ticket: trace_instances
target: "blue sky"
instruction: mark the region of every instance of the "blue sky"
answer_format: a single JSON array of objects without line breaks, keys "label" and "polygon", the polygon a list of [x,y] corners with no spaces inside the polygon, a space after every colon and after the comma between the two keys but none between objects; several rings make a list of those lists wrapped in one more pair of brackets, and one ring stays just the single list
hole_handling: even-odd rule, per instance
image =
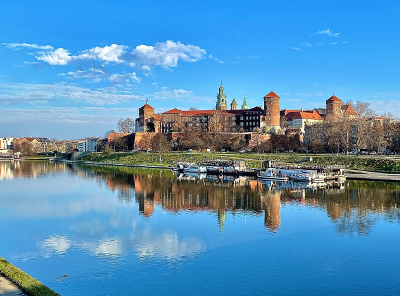
[{"label": "blue sky", "polygon": [[240,106],[245,91],[249,107],[262,106],[263,96],[272,90],[281,96],[281,109],[325,107],[325,102],[333,93],[344,101],[367,101],[378,114],[389,112],[400,117],[400,46],[399,29],[400,1],[151,1],[4,1],[0,1],[0,137],[12,136],[16,137],[35,136],[64,139],[103,135],[107,130],[116,129],[117,119],[138,116],[138,109],[147,100],[159,113],[174,108],[187,109],[191,107],[213,110],[219,85],[222,79],[229,103],[234,97]]}]

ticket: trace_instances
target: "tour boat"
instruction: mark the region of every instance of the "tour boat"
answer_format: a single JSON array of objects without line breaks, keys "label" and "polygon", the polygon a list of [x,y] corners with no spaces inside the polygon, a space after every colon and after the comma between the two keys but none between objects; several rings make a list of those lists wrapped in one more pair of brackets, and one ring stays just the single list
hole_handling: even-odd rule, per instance
[{"label": "tour boat", "polygon": [[284,181],[288,181],[289,179],[287,176],[283,175],[282,175],[281,171],[274,168],[268,168],[264,171],[261,171],[257,173],[257,177],[261,179],[267,180]]}]

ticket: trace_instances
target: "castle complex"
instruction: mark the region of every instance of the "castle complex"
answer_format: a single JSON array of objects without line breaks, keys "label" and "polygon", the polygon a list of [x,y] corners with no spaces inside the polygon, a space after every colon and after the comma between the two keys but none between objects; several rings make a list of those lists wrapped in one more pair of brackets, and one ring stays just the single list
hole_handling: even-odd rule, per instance
[{"label": "castle complex", "polygon": [[[240,110],[235,99],[233,97],[229,110],[224,88],[221,81],[217,95],[216,103],[214,109],[204,110],[192,110],[186,111],[175,108],[160,114],[154,114],[154,108],[147,103],[139,109],[139,116],[136,120],[135,128],[136,132],[141,132],[145,131],[166,133],[177,132],[185,132],[197,129],[213,132],[224,132],[251,133],[257,128],[266,133],[276,133],[283,132],[282,127],[288,132],[293,133],[304,134],[305,127],[322,121],[327,116],[338,117],[344,112],[350,115],[356,116],[358,114],[354,110],[351,105],[343,105],[341,100],[334,95],[326,101],[326,108],[322,108],[311,110],[292,110],[280,109],[280,97],[272,91],[264,96],[263,108],[259,106],[249,108],[246,101],[246,97],[244,95],[243,103]],[[281,118],[284,118],[285,122],[281,124]]]}]

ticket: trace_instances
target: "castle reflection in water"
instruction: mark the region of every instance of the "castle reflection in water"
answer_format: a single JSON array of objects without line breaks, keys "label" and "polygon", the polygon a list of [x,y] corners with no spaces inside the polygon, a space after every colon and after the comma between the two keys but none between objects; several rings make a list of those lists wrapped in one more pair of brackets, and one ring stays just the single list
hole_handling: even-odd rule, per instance
[{"label": "castle reflection in water", "polygon": [[158,206],[165,211],[176,213],[183,211],[199,212],[204,211],[215,213],[222,233],[226,220],[227,214],[236,215],[237,213],[250,214],[258,216],[264,215],[264,225],[272,233],[277,232],[284,222],[281,218],[281,211],[283,207],[292,205],[310,207],[325,211],[339,233],[354,233],[365,234],[369,232],[377,220],[381,218],[398,223],[400,220],[398,184],[394,183],[355,181],[347,181],[343,184],[333,184],[319,188],[309,187],[300,183],[275,184],[270,182],[263,182],[245,177],[235,178],[220,178],[216,176],[205,176],[174,175],[170,170],[138,169],[119,167],[87,166],[77,166],[63,163],[57,164],[24,161],[13,164],[0,163],[0,175],[4,178],[33,178],[40,175],[65,171],[76,174],[84,178],[95,178],[100,185],[105,183],[110,190],[116,192],[119,200],[125,203],[137,202],[140,214],[150,220]]},{"label": "castle reflection in water", "polygon": [[294,183],[276,184],[242,177],[238,178],[220,178],[216,176],[177,176],[167,170],[151,170],[104,167],[86,167],[79,168],[95,177],[107,180],[107,185],[110,190],[117,191],[120,201],[129,202],[133,200],[139,205],[140,214],[150,219],[157,207],[161,207],[165,211],[176,213],[183,211],[207,211],[216,213],[221,233],[223,231],[227,214],[235,215],[239,213],[250,214],[259,216],[264,214],[264,225],[272,233],[277,232],[283,223],[281,219],[281,209],[286,206],[294,205],[315,208],[326,212],[338,231],[342,233],[354,233],[365,234],[369,232],[377,219],[382,218],[397,222],[400,222],[399,200],[397,183],[370,182],[360,181],[347,181],[341,184],[331,184],[319,188],[300,183]]}]

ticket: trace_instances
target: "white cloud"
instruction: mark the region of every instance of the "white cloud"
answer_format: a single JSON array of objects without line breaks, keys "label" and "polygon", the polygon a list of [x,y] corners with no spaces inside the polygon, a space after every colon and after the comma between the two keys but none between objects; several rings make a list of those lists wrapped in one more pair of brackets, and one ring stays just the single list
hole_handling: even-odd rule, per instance
[{"label": "white cloud", "polygon": [[139,45],[127,55],[125,55],[125,60],[135,64],[135,66],[149,66],[147,67],[159,66],[166,68],[177,67],[177,64],[180,59],[187,62],[195,62],[203,58],[206,53],[206,50],[200,48],[200,47],[192,45],[187,45],[169,40],[165,42],[159,42],[154,45],[156,46]]},{"label": "white cloud", "polygon": [[44,50],[52,50],[53,48],[52,46],[48,45],[42,45],[23,43],[4,43],[2,44],[6,45],[9,49],[18,50],[21,48],[37,49]]},{"label": "white cloud", "polygon": [[314,95],[318,96],[322,96],[322,93],[317,93]]},{"label": "white cloud", "polygon": [[290,48],[296,50],[298,51],[301,51],[301,48],[293,47]]},{"label": "white cloud", "polygon": [[[388,99],[386,100],[370,100],[370,108],[374,111],[379,115],[386,113],[390,113],[398,117],[400,117],[400,100],[398,99],[397,98],[400,98],[400,93],[386,94],[384,93],[378,96],[381,98],[383,98],[387,97]],[[391,97],[395,97],[396,99],[389,99]]]},{"label": "white cloud", "polygon": [[334,45],[339,44],[336,42],[333,42],[329,44]]},{"label": "white cloud", "polygon": [[[124,84],[132,82],[140,82],[140,77],[134,72],[113,73],[104,66],[110,64],[117,64],[121,66],[129,66],[143,72],[143,76],[154,76],[151,71],[154,67],[158,66],[166,69],[170,69],[177,66],[179,61],[191,62],[195,62],[205,58],[206,54],[206,50],[194,45],[168,40],[165,42],[158,42],[153,46],[143,45],[138,45],[132,50],[128,52],[129,46],[114,44],[107,46],[100,47],[98,46],[73,54],[67,49],[63,48],[54,49],[52,46],[48,45],[43,46],[34,44],[22,43],[2,43],[11,49],[27,48],[33,50],[27,54],[35,57],[37,61],[35,63],[27,61],[22,65],[15,65],[20,67],[31,65],[37,68],[43,67],[47,64],[61,66],[74,65],[77,70],[59,74],[66,77],[76,79],[85,79],[91,82],[98,82],[106,80],[113,84]],[[220,63],[224,62],[216,58],[209,56]]]},{"label": "white cloud", "polygon": [[68,51],[62,48],[59,48],[49,53],[44,53],[41,55],[35,57],[39,60],[46,62],[51,65],[65,65],[70,61],[73,59],[73,58]]},{"label": "white cloud", "polygon": [[58,75],[67,75],[71,78],[78,79],[86,79],[92,82],[99,82],[104,80],[108,80],[114,84],[125,82],[140,82],[141,78],[137,76],[135,72],[131,73],[127,73],[119,74],[117,73],[113,74],[109,73],[104,69],[90,68],[87,70],[79,70],[75,72],[71,71],[65,74],[63,73]]},{"label": "white cloud", "polygon": [[330,31],[330,29],[324,29],[326,30],[322,30],[315,32],[314,31],[314,35],[322,35],[326,34],[326,35],[334,37],[338,37],[340,34],[340,32],[336,33]]},{"label": "white cloud", "polygon": [[209,58],[214,60],[218,62],[219,63],[224,63],[222,60],[214,57],[213,57],[210,53]]},{"label": "white cloud", "polygon": [[119,104],[117,103],[129,102],[143,99],[126,91],[114,88],[102,88],[94,89],[79,87],[75,85],[66,83],[52,84],[39,84],[17,83],[0,83],[0,104],[3,106],[18,106],[24,104],[32,104],[36,105],[45,104],[52,101],[66,101],[70,100],[77,101],[89,104],[100,105]]},{"label": "white cloud", "polygon": [[74,58],[79,59],[85,59],[98,60],[106,62],[110,62],[121,63],[124,61],[119,58],[127,51],[125,50],[129,47],[123,45],[111,44],[110,46],[98,47],[94,47],[90,49],[86,50],[85,50],[79,55]]},{"label": "white cloud", "polygon": [[189,98],[193,97],[192,91],[190,91],[182,89],[177,89],[170,91],[165,87],[163,87],[161,92],[156,92],[153,94],[155,98],[162,100],[171,99],[178,99]]},{"label": "white cloud", "polygon": [[304,43],[305,46],[312,47],[312,44],[305,42]]}]

